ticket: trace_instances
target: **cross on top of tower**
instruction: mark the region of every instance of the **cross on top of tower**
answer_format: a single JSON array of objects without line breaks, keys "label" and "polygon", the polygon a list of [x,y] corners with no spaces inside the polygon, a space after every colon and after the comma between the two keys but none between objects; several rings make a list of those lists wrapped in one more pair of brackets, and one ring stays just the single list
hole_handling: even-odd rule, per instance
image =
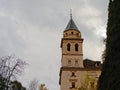
[{"label": "cross on top of tower", "polygon": [[72,9],[70,9],[70,17],[72,20]]}]

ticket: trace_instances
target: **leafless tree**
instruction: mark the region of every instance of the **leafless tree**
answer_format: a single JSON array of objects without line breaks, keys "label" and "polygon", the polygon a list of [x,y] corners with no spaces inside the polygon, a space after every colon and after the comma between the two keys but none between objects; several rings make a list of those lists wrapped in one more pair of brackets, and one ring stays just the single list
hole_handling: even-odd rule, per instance
[{"label": "leafless tree", "polygon": [[12,82],[10,81],[16,79],[17,75],[20,75],[23,71],[24,67],[27,63],[24,61],[23,61],[20,59],[16,57],[14,56],[16,55],[13,55],[9,56],[5,56],[0,58],[0,90],[8,90],[9,86],[9,84]]},{"label": "leafless tree", "polygon": [[38,86],[38,80],[36,79],[34,79],[30,81],[28,90],[37,90]]}]

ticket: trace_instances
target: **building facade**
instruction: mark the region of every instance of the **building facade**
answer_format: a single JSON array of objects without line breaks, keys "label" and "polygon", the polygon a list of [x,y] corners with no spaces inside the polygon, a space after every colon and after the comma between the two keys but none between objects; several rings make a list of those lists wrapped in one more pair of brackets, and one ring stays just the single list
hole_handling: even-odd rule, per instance
[{"label": "building facade", "polygon": [[[82,88],[86,88],[86,90],[90,90],[90,88],[93,86],[95,89],[97,81],[97,80],[101,72],[101,63],[99,62],[92,61],[88,59],[87,60],[83,60],[83,49],[82,47],[83,43],[83,39],[81,33],[74,22],[72,18],[72,16],[71,14],[70,20],[66,28],[63,33],[63,38],[61,40],[61,45],[62,53],[61,64],[60,75],[59,82],[60,86],[60,90],[80,90]],[[91,90],[94,90],[92,88]]]}]

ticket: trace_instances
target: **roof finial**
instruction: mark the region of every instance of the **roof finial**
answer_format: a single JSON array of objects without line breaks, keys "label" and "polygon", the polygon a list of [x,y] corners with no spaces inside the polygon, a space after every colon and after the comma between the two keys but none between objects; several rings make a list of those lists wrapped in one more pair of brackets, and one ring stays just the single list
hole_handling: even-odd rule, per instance
[{"label": "roof finial", "polygon": [[70,9],[70,17],[72,20],[72,9]]}]

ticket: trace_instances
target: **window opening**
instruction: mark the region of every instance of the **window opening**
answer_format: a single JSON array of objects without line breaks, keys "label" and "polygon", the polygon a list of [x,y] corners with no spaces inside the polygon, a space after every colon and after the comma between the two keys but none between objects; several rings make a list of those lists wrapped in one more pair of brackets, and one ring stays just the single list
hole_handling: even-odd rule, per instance
[{"label": "window opening", "polygon": [[67,47],[67,51],[70,51],[70,44],[68,42]]},{"label": "window opening", "polygon": [[101,65],[100,64],[98,61],[96,64],[97,67]]},{"label": "window opening", "polygon": [[75,88],[75,82],[72,82],[72,88]]},{"label": "window opening", "polygon": [[75,60],[75,65],[79,64],[78,63],[78,60]]},{"label": "window opening", "polygon": [[72,76],[75,76],[75,74],[76,73],[72,72]]},{"label": "window opening", "polygon": [[75,51],[78,51],[78,44],[75,44]]},{"label": "window opening", "polygon": [[70,33],[73,34],[73,32]]},{"label": "window opening", "polygon": [[71,64],[71,60],[68,60],[68,64],[70,65]]}]

